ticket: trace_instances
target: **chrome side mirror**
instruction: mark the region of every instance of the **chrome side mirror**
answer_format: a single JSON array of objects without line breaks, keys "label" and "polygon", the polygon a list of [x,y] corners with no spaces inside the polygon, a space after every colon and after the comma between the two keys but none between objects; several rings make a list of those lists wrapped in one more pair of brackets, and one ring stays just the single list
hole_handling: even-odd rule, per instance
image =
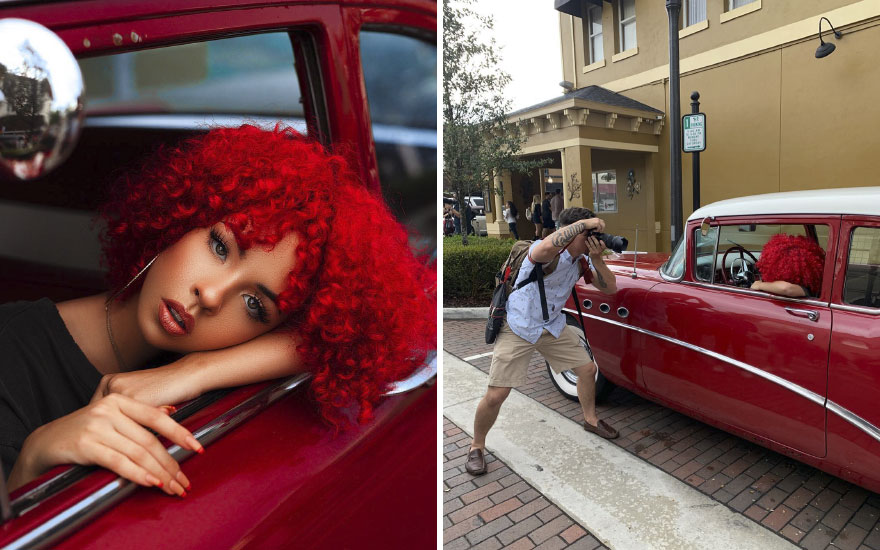
[{"label": "chrome side mirror", "polygon": [[62,163],[74,148],[82,126],[84,111],[83,106],[84,84],[79,66],[71,51],[57,35],[42,25],[24,19],[9,18],[0,20],[0,171],[22,180],[31,180],[47,173]]}]

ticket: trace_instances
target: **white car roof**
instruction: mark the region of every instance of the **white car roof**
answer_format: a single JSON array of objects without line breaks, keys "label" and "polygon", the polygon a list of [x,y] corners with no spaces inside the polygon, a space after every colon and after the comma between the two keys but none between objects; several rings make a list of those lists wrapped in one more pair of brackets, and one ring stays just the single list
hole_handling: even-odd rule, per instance
[{"label": "white car roof", "polygon": [[831,189],[785,192],[756,195],[719,201],[700,208],[689,217],[688,221],[708,217],[750,215],[792,214],[880,215],[880,187],[858,187],[850,188]]}]

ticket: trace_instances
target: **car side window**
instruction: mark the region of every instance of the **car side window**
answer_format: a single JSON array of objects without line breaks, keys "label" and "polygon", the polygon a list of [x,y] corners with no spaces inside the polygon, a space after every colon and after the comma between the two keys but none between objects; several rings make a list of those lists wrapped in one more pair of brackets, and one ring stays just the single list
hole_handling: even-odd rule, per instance
[{"label": "car side window", "polygon": [[436,114],[437,86],[436,43],[405,35],[373,29],[361,31],[359,37],[364,79],[368,99],[380,181],[385,199],[397,219],[432,243],[436,235],[437,118]]},{"label": "car side window", "polygon": [[86,107],[90,116],[109,114],[165,114],[176,113],[220,115],[229,114],[298,119],[297,129],[305,133],[305,125],[300,122],[304,115],[299,83],[294,68],[294,54],[290,35],[283,31],[264,34],[234,37],[79,60],[86,84]]},{"label": "car side window", "polygon": [[710,227],[705,237],[699,227],[694,230],[695,250],[695,278],[700,281],[712,282],[714,271],[713,266],[715,262],[715,255],[718,232],[718,227]]},{"label": "car side window", "polygon": [[679,279],[683,276],[685,268],[685,243],[686,239],[682,237],[677,242],[669,258],[660,268],[661,274],[672,279]]},{"label": "car side window", "polygon": [[852,230],[850,241],[850,246],[843,293],[843,302],[847,304],[875,308],[880,308],[880,228],[874,227],[857,227]]}]

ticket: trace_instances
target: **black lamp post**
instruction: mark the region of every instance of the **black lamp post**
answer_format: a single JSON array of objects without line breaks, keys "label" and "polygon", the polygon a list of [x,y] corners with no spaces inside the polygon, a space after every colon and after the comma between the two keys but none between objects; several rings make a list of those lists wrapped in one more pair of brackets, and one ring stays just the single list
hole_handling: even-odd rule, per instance
[{"label": "black lamp post", "polygon": [[666,0],[666,6],[669,22],[669,54],[670,75],[669,79],[670,87],[670,147],[671,223],[671,250],[675,245],[677,238],[677,232],[683,232],[682,207],[682,179],[680,93],[679,52],[678,27],[681,8],[681,0]]},{"label": "black lamp post", "polygon": [[825,17],[821,17],[819,23],[819,31],[818,36],[820,41],[820,45],[815,52],[815,58],[822,58],[831,54],[836,48],[835,44],[831,43],[832,42],[826,43],[822,40],[821,32],[822,34],[821,24],[823,20],[827,21],[836,38],[839,39],[842,37],[842,32],[836,31],[830,21]]}]

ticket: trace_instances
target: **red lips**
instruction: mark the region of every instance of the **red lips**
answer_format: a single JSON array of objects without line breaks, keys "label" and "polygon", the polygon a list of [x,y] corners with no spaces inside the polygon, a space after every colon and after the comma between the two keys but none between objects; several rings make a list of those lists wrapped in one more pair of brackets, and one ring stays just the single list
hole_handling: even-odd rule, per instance
[{"label": "red lips", "polygon": [[176,301],[168,299],[162,299],[159,304],[158,317],[161,325],[166,332],[173,336],[182,336],[188,334],[192,331],[194,324],[194,318],[185,309],[183,305]]}]

